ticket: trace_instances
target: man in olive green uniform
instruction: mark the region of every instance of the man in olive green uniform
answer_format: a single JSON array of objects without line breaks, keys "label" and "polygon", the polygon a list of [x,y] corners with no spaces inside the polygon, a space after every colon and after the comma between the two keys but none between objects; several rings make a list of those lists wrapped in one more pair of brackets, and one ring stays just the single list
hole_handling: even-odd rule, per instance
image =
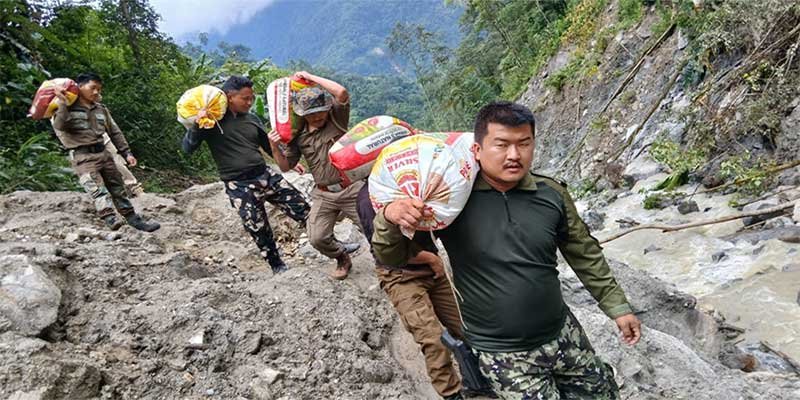
[{"label": "man in olive green uniform", "polygon": [[[406,330],[411,333],[423,354],[431,383],[439,395],[448,400],[457,400],[463,398],[461,394],[462,382],[452,361],[451,353],[441,340],[444,325],[456,338],[463,338],[461,326],[453,292],[449,282],[445,275],[443,264],[437,249],[428,232],[417,232],[413,238],[414,243],[420,246],[420,252],[401,265],[387,266],[377,263],[376,272],[380,285],[397,311]],[[368,182],[360,190],[357,200],[357,207],[363,232],[369,241],[373,234],[373,221],[376,215],[369,198]]]},{"label": "man in olive green uniform", "polygon": [[[496,393],[504,399],[619,399],[619,393],[610,367],[597,357],[580,325],[563,300],[556,268],[558,249],[605,313],[616,322],[626,343],[635,344],[640,338],[640,326],[621,288],[615,280],[596,240],[589,233],[564,185],[549,178],[530,173],[534,146],[534,116],[525,106],[507,102],[496,102],[481,108],[476,119],[474,153],[482,168],[466,206],[453,223],[438,233],[450,257],[466,338],[479,357],[482,371],[491,381]],[[400,265],[420,249],[401,234],[399,227],[414,228],[425,211],[418,200],[404,199],[390,204],[376,217],[373,247],[377,258],[385,265]]]},{"label": "man in olive green uniform", "polygon": [[114,206],[130,225],[137,229],[150,232],[160,229],[159,223],[144,221],[135,211],[127,196],[124,181],[113,160],[113,155],[105,149],[104,136],[108,136],[121,156],[133,167],[138,162],[131,152],[124,136],[106,108],[98,102],[102,88],[102,80],[97,74],[87,73],[78,76],[75,80],[79,87],[78,98],[71,106],[67,106],[64,88],[56,92],[58,107],[51,121],[57,136],[63,145],[69,152],[70,161],[84,189],[93,197],[98,214],[111,229],[119,229],[123,223],[114,215]]},{"label": "man in olive green uniform", "polygon": [[117,168],[121,175],[128,194],[131,197],[136,197],[144,193],[144,191],[141,184],[128,168],[126,160],[119,154],[116,148],[107,134],[105,134],[103,140],[104,138],[105,149],[113,155],[113,160]]},{"label": "man in olive green uniform", "polygon": [[349,253],[356,251],[359,244],[342,244],[334,238],[333,229],[341,213],[357,224],[359,220],[356,208],[356,199],[363,182],[358,182],[347,185],[329,159],[329,150],[338,139],[346,133],[350,115],[349,94],[344,87],[333,81],[302,71],[294,73],[294,77],[307,80],[320,85],[303,89],[297,93],[293,99],[293,111],[303,118],[304,124],[292,141],[286,147],[281,143],[279,135],[273,131],[269,135],[274,157],[281,170],[285,172],[297,165],[301,157],[305,158],[316,185],[312,192],[312,206],[307,224],[309,240],[313,247],[325,256],[337,260],[337,266],[330,274],[332,278],[341,280],[346,278],[352,265]]}]

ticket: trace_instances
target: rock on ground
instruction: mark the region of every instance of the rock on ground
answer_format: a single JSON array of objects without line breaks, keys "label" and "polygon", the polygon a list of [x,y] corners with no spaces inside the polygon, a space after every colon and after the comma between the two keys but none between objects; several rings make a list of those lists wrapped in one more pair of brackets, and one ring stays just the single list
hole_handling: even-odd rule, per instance
[{"label": "rock on ground", "polygon": [[61,298],[61,292],[38,265],[32,264],[28,257],[24,255],[6,255],[0,257],[0,332],[9,330],[30,336],[35,336],[56,321]]}]

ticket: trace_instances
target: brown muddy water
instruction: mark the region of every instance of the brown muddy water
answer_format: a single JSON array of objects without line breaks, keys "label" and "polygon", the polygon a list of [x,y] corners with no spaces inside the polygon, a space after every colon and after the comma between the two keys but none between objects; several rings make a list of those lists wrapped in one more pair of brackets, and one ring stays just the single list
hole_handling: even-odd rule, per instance
[{"label": "brown muddy water", "polygon": [[[668,233],[652,230],[639,231],[604,244],[605,253],[608,258],[619,260],[673,284],[679,289],[698,298],[699,308],[716,310],[723,314],[729,323],[746,329],[745,343],[768,342],[795,359],[800,359],[800,306],[798,298],[800,287],[800,246],[774,239],[752,244],[746,241],[732,243],[721,238],[734,233],[744,226],[740,220]],[[732,195],[696,196],[694,199],[702,211],[686,215],[679,214],[674,206],[661,210],[644,210],[641,205],[645,194],[639,193],[640,188],[651,186],[665,176],[657,175],[645,181],[639,182],[629,195],[618,199],[606,208],[605,229],[593,233],[601,240],[619,230],[618,218],[632,218],[641,223],[656,223],[677,224],[732,214],[739,211],[728,205]],[[711,256],[723,251],[726,255],[716,262]],[[683,187],[683,191],[693,191],[694,187]],[[579,208],[586,205],[579,203]]]}]

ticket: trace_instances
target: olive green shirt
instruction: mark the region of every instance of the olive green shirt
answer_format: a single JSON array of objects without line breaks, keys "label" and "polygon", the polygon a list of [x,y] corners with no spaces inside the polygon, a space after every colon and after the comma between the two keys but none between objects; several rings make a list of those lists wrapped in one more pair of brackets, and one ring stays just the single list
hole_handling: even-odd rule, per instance
[{"label": "olive green shirt", "polygon": [[99,144],[104,144],[103,134],[107,134],[120,154],[129,153],[129,146],[122,132],[111,116],[106,107],[98,102],[86,108],[77,101],[70,106],[61,104],[51,119],[51,123],[58,138],[66,149],[74,149],[80,146]]},{"label": "olive green shirt", "polygon": [[332,164],[329,157],[329,150],[338,139],[346,133],[349,122],[350,104],[340,104],[334,99],[333,106],[329,113],[329,119],[323,127],[310,133],[307,126],[303,127],[298,134],[286,147],[284,154],[292,169],[299,161],[302,155],[305,159],[316,184],[326,186],[340,183],[342,179],[340,173]]},{"label": "olive green shirt", "polygon": [[[562,298],[557,266],[558,249],[605,313],[612,319],[632,312],[624,293],[613,276],[597,241],[589,233],[565,187],[550,178],[528,174],[516,187],[504,193],[494,189],[480,176],[476,182],[466,206],[451,225],[437,233],[446,248],[452,266],[454,285],[460,294],[458,298],[468,340],[473,347],[481,351],[500,352],[530,351],[554,339],[562,328],[568,310]],[[390,223],[379,212],[374,222],[373,248],[377,260],[387,265],[400,265],[418,252],[420,248],[401,234],[398,227]]]}]

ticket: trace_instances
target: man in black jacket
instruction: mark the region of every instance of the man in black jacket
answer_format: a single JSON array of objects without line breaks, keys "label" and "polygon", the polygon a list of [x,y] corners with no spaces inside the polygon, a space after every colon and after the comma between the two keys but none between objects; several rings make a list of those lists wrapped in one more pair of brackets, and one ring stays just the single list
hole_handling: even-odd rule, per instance
[{"label": "man in black jacket", "polygon": [[[284,272],[288,268],[281,258],[270,227],[264,204],[267,201],[279,208],[288,216],[301,224],[305,224],[310,208],[304,197],[279,174],[267,166],[259,149],[271,154],[270,146],[262,123],[257,116],[249,112],[254,100],[253,82],[247,78],[239,76],[232,76],[224,84],[222,88],[227,97],[227,111],[223,118],[217,122],[218,126],[208,129],[193,128],[187,131],[183,139],[182,146],[184,151],[189,154],[197,150],[203,141],[208,144],[232,206],[238,210],[246,231],[250,234],[274,273]],[[198,119],[204,116],[198,114]]]}]

